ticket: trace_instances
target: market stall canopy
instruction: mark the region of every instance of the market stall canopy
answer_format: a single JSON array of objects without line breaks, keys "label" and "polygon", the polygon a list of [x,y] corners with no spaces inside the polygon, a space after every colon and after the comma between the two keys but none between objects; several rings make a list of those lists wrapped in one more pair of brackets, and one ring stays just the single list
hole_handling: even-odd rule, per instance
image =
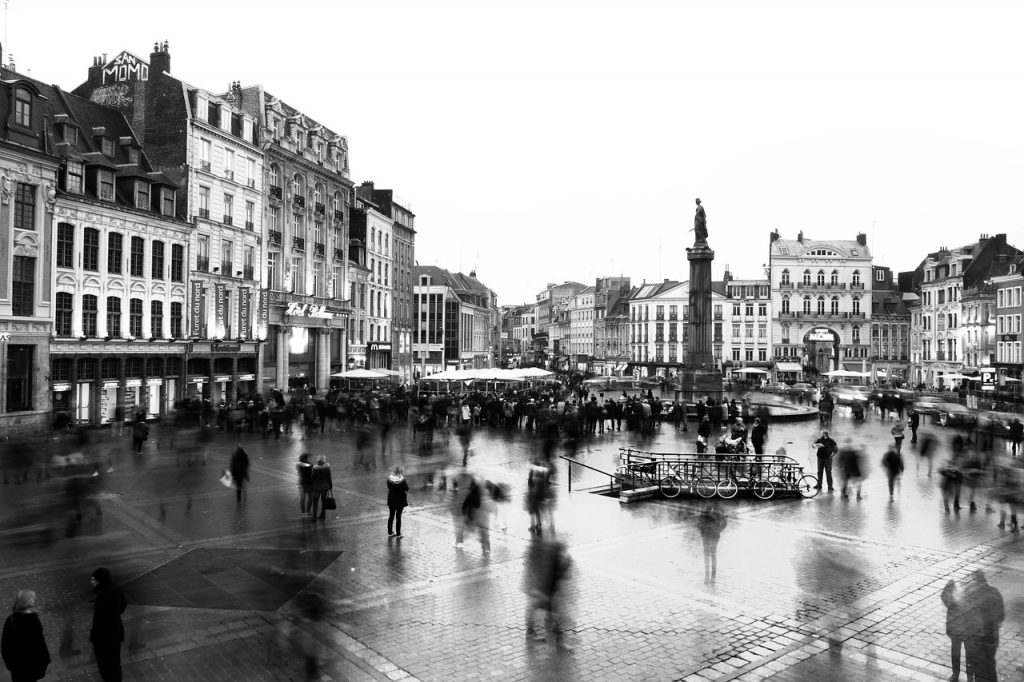
[{"label": "market stall canopy", "polygon": [[353,369],[332,374],[331,376],[336,378],[355,379],[380,379],[385,378],[385,375],[376,371],[361,369]]},{"label": "market stall canopy", "polygon": [[783,372],[801,372],[802,368],[799,363],[789,362],[778,362],[775,366],[778,371]]},{"label": "market stall canopy", "polygon": [[399,376],[402,374],[397,371],[385,368],[375,368],[369,371],[377,372],[384,375],[391,376]]},{"label": "market stall canopy", "polygon": [[526,368],[510,370],[521,377],[534,378],[545,377],[553,375],[553,372],[536,367],[528,367]]},{"label": "market stall canopy", "polygon": [[451,369],[422,377],[422,380],[451,381],[463,381],[475,378],[471,373],[471,370]]},{"label": "market stall canopy", "polygon": [[946,380],[980,380],[980,377],[967,376],[965,375],[954,373],[949,374],[945,374],[941,375],[940,374],[938,378]]},{"label": "market stall canopy", "polygon": [[840,369],[822,373],[826,376],[833,378],[845,378],[862,377],[867,376],[867,373],[857,372],[848,370]]},{"label": "market stall canopy", "polygon": [[743,374],[768,374],[767,370],[759,368],[742,368],[740,369],[734,369],[733,372]]}]

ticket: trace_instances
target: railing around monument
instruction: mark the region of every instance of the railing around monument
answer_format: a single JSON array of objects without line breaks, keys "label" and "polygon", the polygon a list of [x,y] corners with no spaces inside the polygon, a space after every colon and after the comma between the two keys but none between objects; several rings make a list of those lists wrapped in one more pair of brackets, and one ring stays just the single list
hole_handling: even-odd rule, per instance
[{"label": "railing around monument", "polygon": [[629,483],[635,486],[646,485],[658,485],[663,478],[674,474],[684,481],[693,482],[700,478],[711,478],[715,483],[730,479],[765,480],[772,481],[781,492],[797,492],[796,483],[803,473],[803,466],[792,457],[780,455],[733,454],[725,453],[661,453],[628,448],[620,448],[620,465],[616,471],[622,485],[627,485],[620,479],[629,478]]}]

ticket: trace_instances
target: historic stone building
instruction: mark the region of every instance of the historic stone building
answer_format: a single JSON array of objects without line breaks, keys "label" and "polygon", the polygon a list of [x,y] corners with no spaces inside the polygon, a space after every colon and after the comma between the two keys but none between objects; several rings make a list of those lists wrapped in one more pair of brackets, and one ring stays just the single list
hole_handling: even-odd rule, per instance
[{"label": "historic stone building", "polygon": [[872,276],[869,367],[872,382],[887,382],[894,385],[902,384],[908,380],[911,326],[911,314],[902,294],[894,281],[891,268],[872,265]]},{"label": "historic stone building", "polygon": [[0,387],[0,428],[6,434],[41,431],[51,424],[50,370],[49,346],[53,327],[52,274],[53,230],[58,164],[48,133],[47,108],[50,97],[37,82],[5,68],[0,71],[0,117],[4,123],[0,136]]},{"label": "historic stone building", "polygon": [[190,239],[195,227],[178,216],[179,184],[154,169],[121,112],[53,88],[49,97],[56,151],[62,160],[56,207],[54,333],[51,348],[51,374],[54,410],[71,414],[75,422],[101,425],[139,415],[155,419],[171,414],[185,387],[187,285],[189,278],[187,267]]},{"label": "historic stone building", "polygon": [[[859,234],[855,240],[814,240],[806,238],[801,232],[796,240],[782,239],[777,231],[771,234],[769,264],[771,288],[771,309],[773,313],[771,341],[778,369],[802,369],[809,379],[833,370],[866,371],[869,361],[869,335],[870,331],[872,258],[865,234]],[[796,372],[776,371],[780,377],[795,378]]]},{"label": "historic stone building", "polygon": [[73,93],[122,111],[140,140],[152,165],[182,188],[175,211],[193,224],[187,257],[189,273],[186,334],[190,341],[186,348],[186,394],[208,397],[215,403],[247,396],[263,389],[258,359],[268,302],[266,296],[260,296],[261,269],[266,260],[262,238],[264,159],[256,116],[239,108],[237,86],[220,95],[194,86],[172,76],[168,44],[155,45],[148,63],[124,51],[108,63],[98,58],[88,72],[88,80]]},{"label": "historic stone building", "polygon": [[348,218],[353,199],[353,184],[349,178],[348,140],[298,109],[258,86],[244,87],[232,86],[233,102],[259,123],[260,141],[265,153],[264,231],[265,269],[261,279],[267,302],[261,312],[261,328],[265,325],[267,342],[262,365],[265,384],[285,390],[302,387],[324,390],[330,385],[330,375],[346,368],[348,338],[347,329],[351,308],[348,266],[352,253],[348,243]]},{"label": "historic stone building", "polygon": [[435,266],[415,266],[413,270],[414,282],[414,304],[418,314],[418,335],[413,344],[418,378],[449,369],[472,369],[493,367],[498,345],[500,313],[495,294],[478,280],[474,271],[469,274],[453,273]]},{"label": "historic stone building", "polygon": [[1022,342],[1024,338],[1024,282],[1024,259],[1018,258],[1007,264],[1007,273],[992,277],[992,282],[995,289],[995,360],[993,364],[996,371],[995,383],[998,390],[1006,396],[1021,396],[1024,364],[1024,353],[1022,353]]},{"label": "historic stone building", "polygon": [[416,319],[413,303],[413,277],[412,272],[415,262],[415,238],[414,215],[408,203],[396,197],[393,190],[375,188],[374,183],[368,181],[361,184],[358,189],[359,195],[371,201],[383,215],[390,217],[391,245],[384,244],[384,256],[389,259],[391,269],[390,285],[390,320],[391,338],[376,343],[376,348],[370,350],[383,358],[385,351],[390,351],[390,369],[397,372],[400,383],[411,383],[413,379],[413,361],[412,344],[416,328]]},{"label": "historic stone building", "polygon": [[[772,353],[770,333],[772,314],[769,280],[734,279],[726,266],[723,285],[726,299],[724,303],[729,317],[729,324],[722,330],[727,337],[723,340],[719,333],[714,344],[730,349],[722,364],[735,370],[747,367],[769,369],[772,365]],[[717,320],[714,332],[719,332]]]}]

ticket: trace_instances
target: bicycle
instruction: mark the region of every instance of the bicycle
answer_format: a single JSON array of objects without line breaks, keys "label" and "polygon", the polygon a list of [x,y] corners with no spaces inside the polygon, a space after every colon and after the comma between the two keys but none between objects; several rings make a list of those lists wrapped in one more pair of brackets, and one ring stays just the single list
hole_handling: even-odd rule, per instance
[{"label": "bicycle", "polygon": [[682,467],[672,467],[670,474],[661,479],[659,483],[659,490],[664,497],[671,499],[677,497],[685,487],[690,494],[696,494],[705,499],[709,499],[715,495],[718,484],[711,478],[707,476],[686,476]]},{"label": "bicycle", "polygon": [[751,490],[759,499],[768,500],[775,495],[775,486],[769,479],[760,477],[761,471],[755,472],[755,468],[760,469],[766,465],[756,462],[750,462],[748,475],[745,479],[741,479],[735,475],[735,464],[727,465],[726,478],[717,482],[716,493],[723,499],[731,499],[735,497],[741,487]]}]

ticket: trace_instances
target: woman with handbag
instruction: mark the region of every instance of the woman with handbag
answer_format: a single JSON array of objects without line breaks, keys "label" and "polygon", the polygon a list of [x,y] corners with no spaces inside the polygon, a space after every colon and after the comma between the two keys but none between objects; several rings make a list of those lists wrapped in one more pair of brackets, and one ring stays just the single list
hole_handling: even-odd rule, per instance
[{"label": "woman with handbag", "polygon": [[407,493],[409,489],[408,483],[404,476],[402,467],[396,465],[387,479],[388,496],[387,503],[389,509],[388,526],[388,536],[402,538],[402,511],[408,504]]},{"label": "woman with handbag", "polygon": [[[335,508],[333,498],[333,485],[330,466],[323,455],[318,455],[316,463],[312,468],[311,477],[312,500],[311,513],[314,520],[319,519],[324,520],[326,511],[330,503],[332,509]],[[317,517],[318,505],[320,506],[320,513]]]}]

